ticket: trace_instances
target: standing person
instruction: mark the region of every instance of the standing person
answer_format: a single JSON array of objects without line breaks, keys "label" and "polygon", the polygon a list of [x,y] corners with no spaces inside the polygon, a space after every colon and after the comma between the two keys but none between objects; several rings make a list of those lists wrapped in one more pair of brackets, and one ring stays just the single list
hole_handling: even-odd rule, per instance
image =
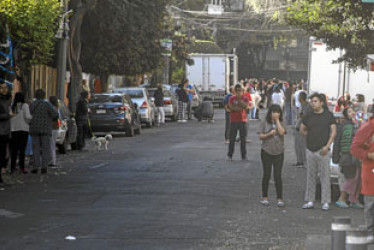
[{"label": "standing person", "polygon": [[177,90],[178,100],[178,122],[187,122],[187,120],[185,118],[186,113],[186,109],[188,102],[188,96],[186,90],[187,85],[189,84],[189,80],[188,79],[184,79],[180,85],[179,85]]},{"label": "standing person", "polygon": [[188,94],[188,98],[187,113],[188,120],[192,120],[192,105],[193,95],[195,92],[195,90],[193,86],[188,82],[187,86],[185,88],[186,93]]},{"label": "standing person", "polygon": [[320,168],[320,179],[322,192],[321,196],[322,210],[329,211],[329,203],[331,203],[330,167],[329,164],[329,153],[330,147],[336,135],[336,122],[331,112],[324,108],[324,97],[318,93],[311,95],[310,100],[312,111],[307,113],[303,118],[300,130],[302,134],[306,135],[306,142],[307,148],[306,152],[307,158],[307,174],[306,193],[305,197],[307,202],[301,207],[304,209],[310,209],[314,207],[314,203],[315,197],[317,172]]},{"label": "standing person", "polygon": [[268,81],[266,88],[266,107],[269,108],[272,103],[272,95],[274,91],[273,89],[274,83],[273,81]]},{"label": "standing person", "polygon": [[368,241],[373,244],[374,240],[374,119],[372,116],[368,122],[364,123],[359,129],[356,133],[351,146],[351,154],[356,157],[362,161],[361,182],[361,192],[364,196],[364,201],[365,205],[364,212],[366,223],[368,230]]},{"label": "standing person", "polygon": [[6,153],[8,144],[10,139],[11,129],[10,118],[15,115],[10,111],[10,103],[11,95],[9,94],[9,90],[7,84],[4,82],[0,82],[0,187],[4,186],[4,183],[2,177],[2,170],[6,168],[7,164]]},{"label": "standing person", "polygon": [[76,112],[75,117],[77,125],[78,130],[77,139],[77,150],[82,150],[85,146],[85,137],[87,133],[88,129],[88,93],[87,91],[83,91],[82,93],[81,91],[81,97],[76,106]]},{"label": "standing person", "polygon": [[283,110],[284,104],[284,96],[283,91],[282,91],[280,86],[278,85],[274,85],[274,91],[271,97],[271,100],[272,104],[275,104],[279,105]]},{"label": "standing person", "polygon": [[[50,165],[52,166],[56,166],[56,143],[58,135],[60,124],[59,116],[58,118],[53,120],[52,123],[52,127],[51,146],[50,144],[51,150],[51,161]],[[59,112],[59,104],[58,100],[56,96],[50,96],[49,101],[52,105],[54,109],[58,114]]]},{"label": "standing person", "polygon": [[84,91],[88,92],[88,97],[87,99],[89,100],[91,96],[90,89],[90,87],[87,80],[85,79],[83,79],[82,82],[82,92]]},{"label": "standing person", "polygon": [[34,165],[32,173],[38,173],[38,168],[41,167],[41,173],[43,174],[47,173],[47,167],[51,157],[51,153],[50,149],[52,130],[52,121],[58,118],[58,112],[54,109],[50,103],[45,100],[46,94],[43,89],[38,89],[35,93],[36,100],[32,103],[30,110],[31,111],[32,119],[30,125],[30,133],[32,137],[33,150],[34,158]]},{"label": "standing person", "polygon": [[294,93],[294,87],[295,85],[292,81],[289,85],[289,86],[285,91],[285,95],[284,106],[285,110],[286,124],[289,125],[293,125],[292,108],[292,97]]},{"label": "standing person", "polygon": [[25,174],[28,172],[25,169],[25,152],[28,140],[29,132],[29,124],[32,118],[30,112],[29,105],[25,101],[24,95],[20,92],[16,92],[12,106],[12,113],[16,114],[11,119],[11,139],[10,143],[11,153],[11,173],[15,173],[17,158],[19,156],[20,171]]},{"label": "standing person", "polygon": [[302,120],[306,115],[310,108],[309,109],[309,104],[307,101],[307,96],[306,92],[302,91],[304,92],[299,93],[298,97],[300,105],[300,111],[298,115],[298,117],[295,128],[294,141],[296,157],[296,163],[292,165],[298,167],[306,167],[307,163],[306,150],[306,136],[300,133],[300,129],[302,121]]},{"label": "standing person", "polygon": [[273,168],[273,172],[276,190],[278,202],[278,207],[284,207],[283,196],[282,173],[283,164],[284,160],[284,136],[286,132],[284,127],[283,120],[283,115],[281,107],[278,105],[274,104],[269,107],[265,120],[261,122],[259,130],[259,138],[262,142],[261,149],[261,158],[263,170],[262,187],[262,195],[261,204],[265,205],[269,205],[268,196],[268,188],[272,170]]},{"label": "standing person", "polygon": [[297,120],[297,117],[300,112],[301,106],[301,105],[299,101],[299,95],[301,92],[305,92],[302,87],[302,85],[298,85],[296,90],[293,96],[294,96],[294,100],[295,106],[296,112],[295,110],[296,115],[295,120]]},{"label": "standing person", "polygon": [[360,192],[359,193],[360,179],[359,177],[360,173],[360,162],[354,157],[350,154],[350,150],[353,138],[355,133],[358,126],[354,123],[355,113],[353,109],[348,107],[343,110],[343,114],[345,119],[339,124],[336,137],[334,141],[332,159],[334,163],[338,163],[342,173],[339,177],[340,196],[338,201],[335,204],[339,207],[344,208],[348,208],[347,199],[347,193],[349,196],[350,206],[353,208],[363,208],[363,205],[360,204],[358,199]]},{"label": "standing person", "polygon": [[157,87],[157,89],[154,94],[156,110],[157,118],[157,125],[165,124],[165,114],[163,106],[164,106],[164,99],[163,86],[162,84],[158,84]]},{"label": "standing person", "polygon": [[235,146],[235,142],[236,136],[239,130],[240,137],[241,149],[241,154],[242,160],[246,160],[247,155],[246,146],[246,133],[247,117],[249,106],[249,101],[247,97],[242,95],[243,89],[238,83],[235,87],[236,96],[231,96],[229,100],[230,118],[230,138],[228,154],[228,160],[232,161]]},{"label": "standing person", "polygon": [[223,103],[225,111],[225,143],[227,144],[229,143],[230,133],[230,113],[229,104],[229,100],[231,96],[235,95],[235,86],[231,86],[230,88],[230,92],[226,95],[223,101]]}]

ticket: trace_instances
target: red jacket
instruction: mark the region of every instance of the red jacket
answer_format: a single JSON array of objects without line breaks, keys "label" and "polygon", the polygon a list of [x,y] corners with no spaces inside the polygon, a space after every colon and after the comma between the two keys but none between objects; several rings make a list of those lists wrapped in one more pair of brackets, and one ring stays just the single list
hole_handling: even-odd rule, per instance
[{"label": "red jacket", "polygon": [[356,133],[351,146],[351,154],[358,158],[362,161],[362,169],[361,174],[362,182],[362,186],[361,190],[363,195],[374,195],[374,161],[367,158],[369,152],[374,152],[374,119],[372,116],[368,122],[364,123]]}]

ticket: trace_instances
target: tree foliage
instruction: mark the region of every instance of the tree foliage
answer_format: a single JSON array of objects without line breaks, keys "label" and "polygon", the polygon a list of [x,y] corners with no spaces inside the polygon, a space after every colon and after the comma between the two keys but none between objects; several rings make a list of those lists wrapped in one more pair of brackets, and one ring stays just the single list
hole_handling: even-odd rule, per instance
[{"label": "tree foliage", "polygon": [[9,28],[15,51],[16,63],[26,67],[31,64],[42,63],[47,63],[53,55],[53,51],[54,47],[56,30],[58,22],[58,17],[60,13],[60,5],[58,0],[42,0],[38,1],[32,0],[0,0],[0,18],[2,22],[2,28],[4,29],[6,23]]},{"label": "tree foliage", "polygon": [[373,53],[374,37],[374,12],[374,5],[368,4],[364,4],[360,1],[356,0],[299,0],[292,3],[288,9],[285,16],[286,20],[289,24],[302,28],[309,34],[325,41],[332,48],[340,48],[345,50],[345,55],[339,60],[344,60],[348,62],[350,66],[354,67],[363,65],[366,54]]},{"label": "tree foliage", "polygon": [[82,33],[82,64],[84,71],[99,75],[108,74],[117,74],[121,75],[128,74],[132,75],[150,71],[158,66],[162,50],[160,45],[160,41],[164,36],[163,23],[165,12],[166,0],[156,1],[128,1],[122,0],[114,1],[107,0],[103,1],[99,1],[96,7],[92,12],[88,13],[83,22]]}]

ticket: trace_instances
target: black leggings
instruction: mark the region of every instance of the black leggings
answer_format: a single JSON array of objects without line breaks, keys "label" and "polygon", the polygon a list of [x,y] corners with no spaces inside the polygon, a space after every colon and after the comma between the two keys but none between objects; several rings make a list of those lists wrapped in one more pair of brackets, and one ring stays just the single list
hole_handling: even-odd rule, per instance
[{"label": "black leggings", "polygon": [[14,171],[16,167],[17,156],[19,156],[19,164],[21,169],[24,169],[25,165],[24,166],[25,158],[25,152],[28,140],[28,134],[30,134],[26,131],[12,131],[11,134],[10,148],[11,152],[11,171]]},{"label": "black leggings", "polygon": [[284,158],[284,153],[282,153],[278,155],[271,155],[266,152],[263,150],[261,150],[261,157],[263,169],[262,188],[262,196],[264,197],[268,197],[268,188],[271,175],[271,171],[273,167],[273,172],[276,190],[277,196],[278,199],[282,199],[283,188],[282,185],[282,170]]}]

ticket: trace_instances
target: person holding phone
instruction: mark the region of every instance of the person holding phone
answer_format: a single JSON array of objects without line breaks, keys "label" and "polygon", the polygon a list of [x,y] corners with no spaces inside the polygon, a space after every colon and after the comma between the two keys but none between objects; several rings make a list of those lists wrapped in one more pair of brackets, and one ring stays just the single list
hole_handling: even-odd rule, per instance
[{"label": "person holding phone", "polygon": [[285,205],[283,201],[283,195],[282,172],[283,165],[284,159],[284,136],[286,132],[285,127],[283,123],[283,114],[282,109],[278,104],[274,104],[269,107],[265,120],[261,122],[259,129],[259,138],[262,142],[261,149],[261,158],[263,170],[262,187],[262,199],[260,200],[261,204],[266,206],[269,205],[268,196],[268,188],[272,170],[274,174],[274,178],[278,202],[276,206],[281,207]]}]

